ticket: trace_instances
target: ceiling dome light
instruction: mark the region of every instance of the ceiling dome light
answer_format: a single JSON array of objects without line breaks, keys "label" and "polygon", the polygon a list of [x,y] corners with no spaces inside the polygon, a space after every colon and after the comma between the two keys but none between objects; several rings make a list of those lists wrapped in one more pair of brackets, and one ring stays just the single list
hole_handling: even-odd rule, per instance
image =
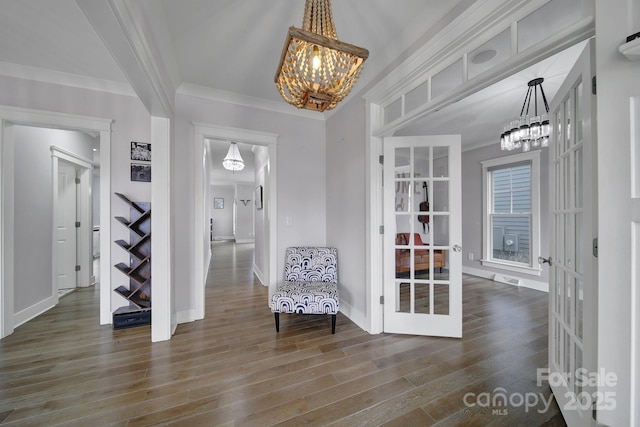
[{"label": "ceiling dome light", "polygon": [[233,171],[239,171],[243,169],[245,165],[243,160],[241,156],[237,145],[235,142],[231,142],[227,154],[222,163],[224,168]]}]

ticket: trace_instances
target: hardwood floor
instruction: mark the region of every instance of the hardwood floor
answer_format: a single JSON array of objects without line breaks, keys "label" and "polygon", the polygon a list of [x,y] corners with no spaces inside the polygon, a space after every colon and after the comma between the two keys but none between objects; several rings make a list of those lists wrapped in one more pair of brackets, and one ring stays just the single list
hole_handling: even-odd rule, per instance
[{"label": "hardwood floor", "polygon": [[98,326],[98,289],[82,289],[65,296],[57,307],[21,327],[0,342],[0,423],[4,425],[47,426],[55,425],[102,426],[174,425],[179,426],[295,426],[304,425],[366,426],[491,425],[508,426],[565,425],[555,401],[546,412],[542,403],[525,411],[525,406],[466,406],[500,394],[515,396],[551,395],[548,386],[536,387],[536,369],[547,366],[547,294],[471,277],[464,278],[464,336],[463,340],[386,334],[369,335],[340,314],[335,335],[330,334],[330,316],[282,315],[280,334],[276,334],[272,314],[267,305],[267,291],[251,274],[253,246],[214,242],[214,258],[206,290],[206,320],[179,325],[172,341],[151,344],[149,326],[113,331],[110,326]]}]

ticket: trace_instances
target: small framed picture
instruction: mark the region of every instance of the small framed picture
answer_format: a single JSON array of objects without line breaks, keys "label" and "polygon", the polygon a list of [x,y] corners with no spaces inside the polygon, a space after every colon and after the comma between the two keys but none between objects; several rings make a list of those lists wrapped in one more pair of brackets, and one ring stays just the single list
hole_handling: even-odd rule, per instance
[{"label": "small framed picture", "polygon": [[255,203],[256,209],[262,209],[263,207],[263,187],[262,185],[258,185],[255,190]]},{"label": "small framed picture", "polygon": [[214,198],[214,209],[224,209],[224,198]]},{"label": "small framed picture", "polygon": [[144,182],[151,182],[151,165],[145,164],[131,163],[131,181]]},{"label": "small framed picture", "polygon": [[151,144],[147,143],[131,141],[131,160],[136,161],[144,161],[151,162]]}]

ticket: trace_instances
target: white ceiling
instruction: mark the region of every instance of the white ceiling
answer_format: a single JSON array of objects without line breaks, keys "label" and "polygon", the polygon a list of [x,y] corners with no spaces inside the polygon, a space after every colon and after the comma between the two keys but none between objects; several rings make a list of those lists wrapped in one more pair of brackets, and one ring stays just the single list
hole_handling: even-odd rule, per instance
[{"label": "white ceiling", "polygon": [[[304,6],[304,0],[137,0],[131,5],[144,12],[144,19],[160,49],[162,57],[175,86],[194,85],[283,103],[273,81],[288,26],[301,26]],[[71,77],[85,77],[112,82],[126,83],[125,75],[110,54],[74,0],[0,0],[0,74],[23,77],[38,76],[51,72]],[[418,42],[472,4],[474,0],[333,0],[332,5],[336,29],[340,40],[367,48],[371,53],[356,89],[362,88]],[[503,122],[518,114],[526,89],[527,80],[544,75],[547,95],[550,99],[577,56],[574,48],[568,55],[559,55],[425,118],[399,133],[407,135],[417,134],[462,133],[464,144],[473,144],[497,138]],[[543,30],[547,22],[538,22],[532,32]],[[566,0],[550,4],[566,8],[571,2]],[[501,47],[497,46],[497,58],[502,57]],[[553,14],[559,18],[567,14],[559,12]],[[103,0],[78,0],[87,3]]]}]

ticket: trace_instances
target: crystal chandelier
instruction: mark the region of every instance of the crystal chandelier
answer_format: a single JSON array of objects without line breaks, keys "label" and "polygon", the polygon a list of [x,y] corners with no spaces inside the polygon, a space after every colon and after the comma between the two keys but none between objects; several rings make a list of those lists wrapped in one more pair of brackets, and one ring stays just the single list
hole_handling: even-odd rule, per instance
[{"label": "crystal chandelier", "polygon": [[351,90],[362,70],[362,66],[369,54],[368,50],[338,40],[333,21],[330,0],[306,0],[302,29],[291,26],[288,31],[275,80],[278,89],[285,101],[299,108],[321,111],[333,109]]},{"label": "crystal chandelier", "polygon": [[243,160],[241,156],[237,145],[235,142],[231,142],[227,154],[222,163],[224,168],[233,171],[239,171],[243,169],[245,165]]},{"label": "crystal chandelier", "polygon": [[[512,121],[503,128],[503,132],[500,137],[501,150],[512,150],[521,148],[523,152],[529,151],[533,148],[548,147],[549,143],[549,121],[548,117],[549,107],[542,85],[544,78],[537,78],[528,82],[528,90],[521,111],[519,119]],[[545,109],[545,112],[541,115],[538,114],[538,87],[539,87]],[[534,101],[534,115],[529,117],[529,109],[532,97]]]}]

